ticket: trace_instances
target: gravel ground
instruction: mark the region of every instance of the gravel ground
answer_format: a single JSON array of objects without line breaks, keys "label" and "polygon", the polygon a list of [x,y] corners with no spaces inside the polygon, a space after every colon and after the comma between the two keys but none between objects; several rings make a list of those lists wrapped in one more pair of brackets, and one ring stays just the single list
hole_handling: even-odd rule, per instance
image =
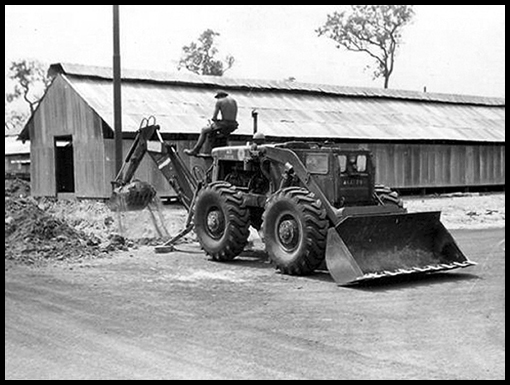
[{"label": "gravel ground", "polygon": [[404,197],[405,205],[410,212],[427,211],[442,211],[441,218],[444,225],[449,229],[473,229],[496,228],[505,226],[505,193],[455,193],[436,196],[414,197]]},{"label": "gravel ground", "polygon": [[[185,223],[186,211],[179,205],[163,205],[158,209],[119,214],[110,212],[103,203],[90,201],[58,201],[28,198],[23,189],[6,187],[6,228],[14,238],[12,244],[6,235],[6,250],[13,259],[5,260],[5,379],[12,379],[400,379],[504,379],[505,357],[505,194],[453,194],[434,197],[404,197],[409,212],[441,210],[442,220],[466,255],[478,265],[464,269],[353,287],[338,287],[327,273],[321,271],[307,278],[278,274],[268,261],[257,233],[252,231],[253,248],[229,263],[214,263],[203,253],[191,232],[172,254],[159,254],[143,243],[160,242],[161,235],[177,233]],[[18,264],[37,255],[24,245],[33,238],[43,243],[51,252],[44,255],[47,261],[54,254],[64,258],[48,264]],[[69,245],[75,234],[83,251],[108,249],[118,239],[120,246],[94,256],[78,258]],[[40,234],[30,223],[37,219],[47,231]],[[51,231],[66,229],[65,239]],[[26,250],[17,256],[16,248]]]},{"label": "gravel ground", "polygon": [[210,261],[195,243],[179,245],[179,250],[168,254],[157,254],[148,246],[88,261],[65,261],[39,268],[20,266],[5,272],[5,379],[112,379],[125,380],[144,379],[295,380],[299,379],[356,380],[370,379],[387,380],[500,380],[505,378],[505,276],[504,229],[453,230],[452,234],[466,254],[479,264],[470,268],[353,287],[338,287],[326,272],[302,278],[278,274],[262,255],[245,253],[228,264]]}]

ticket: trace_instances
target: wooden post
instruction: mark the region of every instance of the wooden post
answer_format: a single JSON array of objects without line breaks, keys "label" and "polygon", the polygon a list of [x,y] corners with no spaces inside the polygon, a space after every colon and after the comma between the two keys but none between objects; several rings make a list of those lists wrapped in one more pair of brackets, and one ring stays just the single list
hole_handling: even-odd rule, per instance
[{"label": "wooden post", "polygon": [[121,169],[123,161],[122,150],[122,121],[121,90],[121,74],[120,51],[119,15],[119,5],[113,5],[113,84],[114,122],[115,154],[115,168],[117,175]]}]

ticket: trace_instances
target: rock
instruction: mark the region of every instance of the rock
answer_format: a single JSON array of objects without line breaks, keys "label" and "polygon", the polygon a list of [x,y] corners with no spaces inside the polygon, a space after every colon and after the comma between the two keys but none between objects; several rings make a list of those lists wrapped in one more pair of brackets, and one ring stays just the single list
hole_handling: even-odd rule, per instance
[{"label": "rock", "polygon": [[107,216],[104,220],[104,222],[105,226],[109,227],[110,226],[114,223],[115,220],[110,216]]}]

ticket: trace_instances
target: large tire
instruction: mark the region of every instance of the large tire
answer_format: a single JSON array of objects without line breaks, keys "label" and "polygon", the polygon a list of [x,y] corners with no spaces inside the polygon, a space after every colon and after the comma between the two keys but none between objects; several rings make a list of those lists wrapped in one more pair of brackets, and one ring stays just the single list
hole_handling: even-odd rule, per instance
[{"label": "large tire", "polygon": [[293,275],[306,275],[311,273],[320,266],[325,257],[328,223],[325,210],[314,194],[302,188],[296,187],[289,187],[277,191],[268,201],[263,217],[262,229],[267,252],[270,259],[282,273]]},{"label": "large tire", "polygon": [[243,199],[240,192],[235,189],[231,184],[224,182],[217,182],[209,185],[200,191],[195,206],[194,225],[198,240],[205,252],[215,260],[220,261],[228,261],[233,259],[242,252],[247,243],[249,232],[249,212],[243,203]]},{"label": "large tire", "polygon": [[385,205],[393,205],[403,209],[404,206],[403,201],[397,192],[392,190],[388,187],[383,185],[375,185],[374,193],[378,199],[378,203]]}]

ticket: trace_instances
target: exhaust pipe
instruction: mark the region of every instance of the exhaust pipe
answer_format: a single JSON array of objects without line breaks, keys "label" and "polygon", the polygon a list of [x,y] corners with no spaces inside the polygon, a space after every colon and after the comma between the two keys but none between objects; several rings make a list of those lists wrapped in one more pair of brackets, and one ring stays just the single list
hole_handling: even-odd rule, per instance
[{"label": "exhaust pipe", "polygon": [[255,109],[253,109],[251,114],[253,119],[253,132],[254,136],[257,132],[258,130],[258,111]]}]

